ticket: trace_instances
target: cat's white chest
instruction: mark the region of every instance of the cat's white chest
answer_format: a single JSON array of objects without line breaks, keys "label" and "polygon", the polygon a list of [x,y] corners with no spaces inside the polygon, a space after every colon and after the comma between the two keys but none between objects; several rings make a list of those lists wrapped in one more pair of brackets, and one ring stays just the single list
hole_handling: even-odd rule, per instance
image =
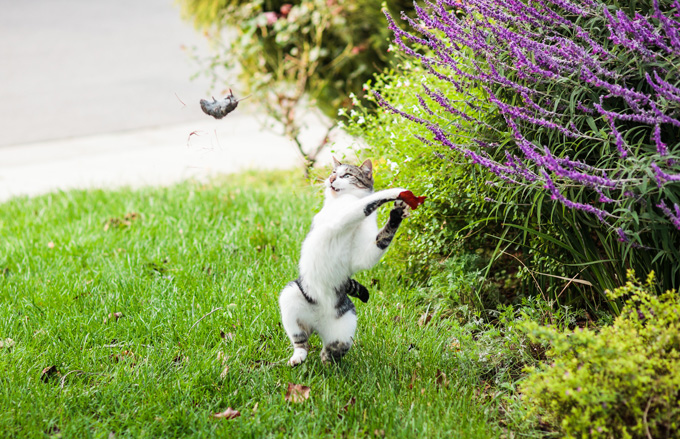
[{"label": "cat's white chest", "polygon": [[311,230],[303,243],[300,261],[300,272],[304,280],[319,289],[326,290],[325,293],[331,293],[335,287],[344,283],[353,273],[353,254],[357,232],[361,228],[361,224],[345,225],[338,221],[346,210],[356,198],[352,197],[344,197],[326,205],[314,218]]}]

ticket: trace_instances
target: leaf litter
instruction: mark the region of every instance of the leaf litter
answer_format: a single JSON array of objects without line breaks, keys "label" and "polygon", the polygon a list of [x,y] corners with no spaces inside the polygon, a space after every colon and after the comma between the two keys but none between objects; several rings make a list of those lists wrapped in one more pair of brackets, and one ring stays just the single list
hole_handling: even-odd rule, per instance
[{"label": "leaf litter", "polygon": [[299,403],[303,402],[309,398],[311,390],[310,387],[304,385],[298,384],[288,383],[288,386],[285,398],[286,401],[295,403]]},{"label": "leaf litter", "polygon": [[212,414],[213,417],[218,418],[228,419],[229,420],[241,416],[240,412],[230,407],[228,407],[224,412],[220,412]]}]

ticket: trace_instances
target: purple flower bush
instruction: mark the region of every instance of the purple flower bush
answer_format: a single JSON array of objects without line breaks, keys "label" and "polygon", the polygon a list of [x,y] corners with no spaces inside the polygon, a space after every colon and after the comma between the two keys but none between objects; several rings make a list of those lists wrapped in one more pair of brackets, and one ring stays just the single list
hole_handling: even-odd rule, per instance
[{"label": "purple flower bush", "polygon": [[[392,16],[386,13],[395,44],[408,57],[418,59],[431,77],[449,82],[464,98],[464,105],[452,102],[442,91],[428,86],[426,77],[418,100],[422,109],[417,115],[401,110],[375,93],[379,105],[427,128],[431,138],[418,137],[424,144],[448,148],[495,174],[510,194],[542,193],[562,206],[561,218],[574,230],[590,229],[612,264],[621,263],[636,267],[640,273],[654,269],[666,289],[680,286],[680,29],[680,0],[656,0],[637,2],[637,10],[622,9],[594,0],[430,0],[417,4],[415,18],[402,17],[410,26],[407,31],[398,26]],[[581,234],[580,241],[591,239]]]}]

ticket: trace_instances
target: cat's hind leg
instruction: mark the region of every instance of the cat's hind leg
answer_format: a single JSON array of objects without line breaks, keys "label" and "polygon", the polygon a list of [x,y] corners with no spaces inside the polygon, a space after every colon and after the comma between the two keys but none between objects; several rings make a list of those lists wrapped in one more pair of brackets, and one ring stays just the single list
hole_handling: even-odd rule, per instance
[{"label": "cat's hind leg", "polygon": [[357,325],[357,319],[355,307],[347,296],[342,297],[336,306],[336,315],[319,328],[318,332],[323,342],[323,348],[321,354],[321,359],[324,363],[337,362],[347,353],[353,344],[353,340]]},{"label": "cat's hind leg", "polygon": [[311,330],[308,326],[304,324],[305,315],[309,313],[309,306],[314,304],[309,302],[308,296],[304,295],[297,282],[291,282],[282,291],[279,298],[279,302],[283,327],[292,343],[294,350],[292,357],[288,361],[288,366],[295,366],[302,363],[306,359],[309,349],[308,340]]}]

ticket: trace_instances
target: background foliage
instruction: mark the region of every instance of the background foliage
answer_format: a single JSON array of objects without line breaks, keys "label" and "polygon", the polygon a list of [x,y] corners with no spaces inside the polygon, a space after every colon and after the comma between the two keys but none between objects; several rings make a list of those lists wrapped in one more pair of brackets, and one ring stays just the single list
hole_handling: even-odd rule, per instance
[{"label": "background foliage", "polygon": [[[386,50],[389,31],[385,26],[380,7],[381,0],[304,0],[292,1],[270,0],[241,1],[236,0],[182,0],[183,11],[197,26],[209,30],[217,49],[215,56],[209,63],[208,74],[216,74],[218,66],[238,67],[240,82],[243,86],[242,95],[251,94],[271,117],[283,125],[285,134],[297,142],[301,153],[310,168],[314,163],[318,153],[326,144],[326,140],[312,147],[302,145],[299,135],[304,123],[304,114],[310,109],[318,108],[330,118],[325,121],[329,133],[335,126],[335,118],[338,108],[349,103],[349,95],[360,92],[363,84],[375,73],[388,66],[389,54]],[[407,0],[390,0],[386,6],[395,12],[413,10],[413,3]],[[218,31],[227,27],[227,33]]]}]

